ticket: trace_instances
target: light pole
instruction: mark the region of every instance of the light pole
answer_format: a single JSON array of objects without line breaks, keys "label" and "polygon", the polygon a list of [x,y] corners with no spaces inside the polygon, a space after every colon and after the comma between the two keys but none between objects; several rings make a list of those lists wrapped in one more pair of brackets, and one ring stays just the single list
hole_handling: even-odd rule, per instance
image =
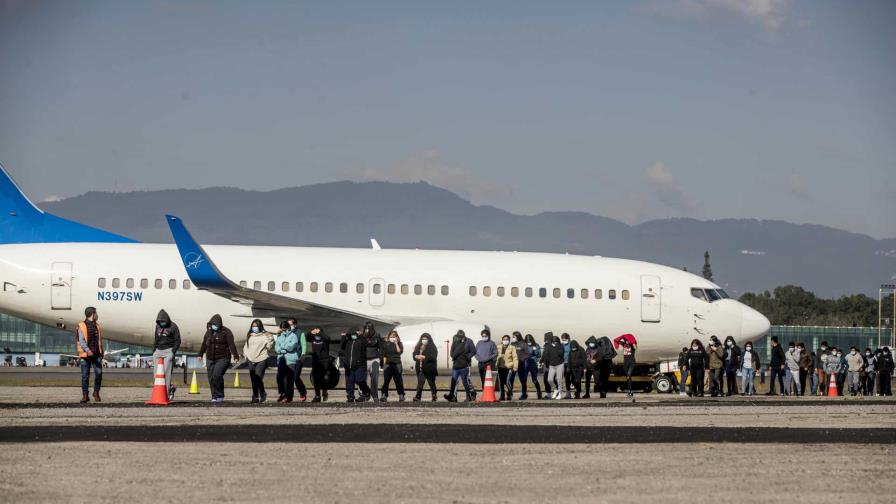
[{"label": "light pole", "polygon": [[877,347],[881,348],[882,332],[882,324],[883,318],[882,314],[883,296],[885,292],[892,296],[893,300],[893,311],[890,317],[890,323],[892,332],[891,336],[890,347],[896,346],[896,284],[881,284],[879,290],[879,303],[878,326],[878,336]]}]

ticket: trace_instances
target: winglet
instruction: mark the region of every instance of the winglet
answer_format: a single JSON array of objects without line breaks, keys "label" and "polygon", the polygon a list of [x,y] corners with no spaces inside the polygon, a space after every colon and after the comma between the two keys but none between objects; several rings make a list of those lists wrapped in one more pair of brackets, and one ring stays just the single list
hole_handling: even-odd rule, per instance
[{"label": "winglet", "polygon": [[200,244],[195,240],[186,228],[180,218],[172,215],[166,215],[166,219],[188,276],[197,288],[210,290],[223,289],[231,289],[236,286],[225,277],[211,260]]}]

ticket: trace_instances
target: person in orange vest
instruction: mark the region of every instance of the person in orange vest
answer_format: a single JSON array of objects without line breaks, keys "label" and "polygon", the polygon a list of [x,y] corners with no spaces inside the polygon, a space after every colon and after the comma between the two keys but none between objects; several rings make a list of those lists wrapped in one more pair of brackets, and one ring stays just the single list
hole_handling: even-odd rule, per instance
[{"label": "person in orange vest", "polygon": [[98,316],[95,308],[91,306],[85,309],[85,320],[79,323],[76,339],[76,349],[80,359],[82,396],[81,403],[89,403],[89,383],[90,369],[94,368],[94,386],[93,399],[96,403],[101,401],[99,392],[101,387],[102,377],[102,362],[103,350],[101,329],[97,322]]}]

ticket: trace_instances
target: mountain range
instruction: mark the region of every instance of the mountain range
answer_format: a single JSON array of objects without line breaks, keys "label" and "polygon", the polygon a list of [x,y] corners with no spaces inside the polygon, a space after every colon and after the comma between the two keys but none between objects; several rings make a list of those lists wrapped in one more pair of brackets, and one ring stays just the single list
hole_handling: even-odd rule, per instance
[{"label": "mountain range", "polygon": [[634,225],[582,212],[547,212],[534,215],[518,215],[487,205],[474,205],[451,192],[426,183],[336,182],[261,192],[224,187],[189,190],[166,190],[117,193],[98,191],[39,205],[48,212],[147,242],[172,242],[163,214],[170,213],[181,216],[195,237],[203,243],[216,244],[368,247],[372,236],[385,248],[530,251],[609,256],[644,260],[701,273],[704,251],[710,251],[714,280],[736,296],[746,292],[757,292],[788,284],[799,285],[825,298],[860,292],[877,297],[877,287],[896,278],[896,238],[880,239],[823,226],[771,220],[741,219],[700,220],[681,218],[654,220]]}]

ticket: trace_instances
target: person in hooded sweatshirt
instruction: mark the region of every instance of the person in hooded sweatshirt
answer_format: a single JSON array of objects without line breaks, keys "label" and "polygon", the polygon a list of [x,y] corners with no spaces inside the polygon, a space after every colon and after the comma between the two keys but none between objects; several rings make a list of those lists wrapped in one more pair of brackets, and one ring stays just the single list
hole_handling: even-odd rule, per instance
[{"label": "person in hooded sweatshirt", "polygon": [[709,356],[700,340],[694,339],[691,343],[691,347],[688,353],[688,359],[687,370],[691,376],[690,385],[690,397],[704,397],[704,393],[705,371],[709,369]]},{"label": "person in hooded sweatshirt", "polygon": [[829,353],[828,345],[827,341],[822,341],[820,346],[815,353],[815,374],[817,375],[818,389],[818,395],[826,395],[829,379],[825,372],[825,366]]},{"label": "person in hooded sweatshirt", "polygon": [[157,314],[154,332],[153,363],[157,363],[160,358],[163,359],[163,363],[168,391],[168,399],[172,402],[176,388],[173,384],[171,378],[172,371],[176,356],[177,351],[181,343],[181,338],[178,326],[170,318],[166,311],[163,309]]},{"label": "person in hooded sweatshirt", "polygon": [[612,360],[616,357],[617,353],[610,338],[605,335],[597,339],[597,362],[596,367],[598,375],[598,387],[600,394],[600,398],[606,398],[609,387],[609,379],[612,366]]},{"label": "person in hooded sweatshirt", "polygon": [[224,375],[232,363],[236,362],[238,355],[232,332],[223,325],[222,317],[218,314],[214,314],[207,324],[207,330],[203,337],[203,341],[199,350],[199,359],[205,361],[210,389],[212,394],[212,403],[221,404],[224,399]]},{"label": "person in hooded sweatshirt", "polygon": [[777,336],[770,337],[771,345],[771,355],[769,367],[770,379],[769,391],[764,395],[777,395],[775,390],[776,378],[781,390],[780,394],[783,395],[784,391],[784,374],[786,367],[785,359],[786,357],[782,347],[781,347]]},{"label": "person in hooded sweatshirt", "polygon": [[548,381],[548,369],[544,367],[543,358],[543,351],[552,343],[554,336],[553,332],[549,331],[544,334],[543,338],[542,351],[542,356],[539,361],[539,364],[542,368],[542,376],[544,391],[545,395],[552,395],[552,390]]},{"label": "person in hooded sweatshirt", "polygon": [[496,369],[496,360],[498,356],[498,352],[497,345],[491,339],[490,329],[482,329],[480,339],[475,345],[476,353],[476,359],[478,363],[478,369],[482,387],[484,387],[486,370],[489,365],[494,372]]},{"label": "person in hooded sweatshirt", "polygon": [[403,352],[403,344],[397,331],[392,330],[387,336],[384,351],[384,381],[381,393],[380,402],[387,402],[390,382],[394,380],[400,403],[405,401],[405,392],[402,375],[401,356]]},{"label": "person in hooded sweatshirt", "polygon": [[264,383],[264,377],[266,372],[268,359],[272,354],[274,343],[274,336],[266,331],[261,320],[256,319],[252,321],[242,353],[249,364],[249,373],[252,389],[251,403],[265,402],[267,398]]},{"label": "person in hooded sweatshirt", "polygon": [[865,387],[865,395],[871,398],[874,394],[876,379],[876,368],[877,360],[870,348],[866,348],[864,353]]},{"label": "person in hooded sweatshirt", "polygon": [[864,361],[857,348],[854,346],[850,348],[850,352],[846,359],[847,361],[847,368],[849,389],[850,395],[855,396],[861,394],[860,374],[864,365]]},{"label": "person in hooded sweatshirt", "polygon": [[[542,348],[537,343],[531,334],[527,334],[524,340],[529,352],[526,364],[526,370],[532,383],[536,390],[536,395],[537,399],[542,399],[542,394],[541,385],[539,381],[539,368],[542,355]],[[523,382],[522,394],[519,399],[522,400],[527,400],[528,398],[526,383]]]},{"label": "person in hooded sweatshirt", "polygon": [[563,399],[571,399],[571,372],[569,362],[569,356],[571,348],[571,336],[567,333],[562,333],[560,338],[564,353],[564,375],[563,379],[564,387],[564,392]]},{"label": "person in hooded sweatshirt", "polygon": [[315,395],[311,402],[317,402],[326,401],[328,397],[327,390],[326,373],[331,365],[332,359],[330,352],[330,343],[329,338],[320,327],[315,327],[310,330],[311,337],[310,352],[312,361],[311,368],[312,383]]},{"label": "person in hooded sweatshirt", "polygon": [[444,395],[445,399],[450,402],[457,402],[456,391],[458,381],[462,382],[465,389],[467,402],[476,400],[476,393],[469,376],[471,363],[473,358],[476,354],[476,348],[470,339],[466,337],[464,331],[458,330],[452,341],[450,348],[450,354],[452,361],[452,374],[449,393]]},{"label": "person in hooded sweatshirt", "polygon": [[806,391],[806,384],[809,373],[812,368],[812,356],[806,350],[805,344],[802,342],[797,342],[797,349],[799,353],[798,365],[799,363],[798,376],[800,396],[805,395]]},{"label": "person in hooded sweatshirt", "polygon": [[511,343],[509,334],[502,337],[502,342],[498,350],[498,355],[496,363],[498,373],[500,392],[500,396],[499,401],[512,400],[513,391],[511,378],[518,368],[517,353],[517,349]]},{"label": "person in hooded sweatshirt", "polygon": [[686,385],[687,385],[688,373],[687,369],[688,357],[688,348],[683,346],[679,354],[677,363],[680,375],[678,386],[680,395],[689,395]]},{"label": "person in hooded sweatshirt", "polygon": [[[529,375],[527,366],[530,354],[529,348],[520,332],[514,331],[511,337],[511,345],[516,349],[517,365],[517,370],[516,374],[519,378],[521,391],[520,400],[525,400],[527,397],[528,374]],[[511,387],[514,385],[511,380]]]},{"label": "person in hooded sweatshirt", "polygon": [[416,393],[413,402],[420,402],[424,385],[427,382],[431,392],[431,401],[435,402],[437,399],[437,390],[435,381],[438,374],[438,349],[429,333],[422,333],[418,342],[413,351],[413,356],[417,381]]},{"label": "person in hooded sweatshirt", "polygon": [[300,349],[298,337],[292,330],[288,321],[283,321],[280,325],[280,332],[276,338],[275,343],[275,352],[277,355],[277,383],[280,396],[277,403],[291,403],[294,399],[294,381],[296,373],[296,365],[298,361]]},{"label": "person in hooded sweatshirt", "polygon": [[839,351],[836,347],[832,347],[825,361],[825,372],[828,378],[823,388],[828,389],[831,377],[833,376],[836,384],[837,391],[837,395],[840,395],[840,385],[838,379],[840,364],[840,360]]},{"label": "person in hooded sweatshirt", "polygon": [[563,389],[564,371],[563,348],[560,338],[555,336],[549,345],[546,346],[543,351],[542,360],[547,371],[548,377],[548,384],[552,386],[553,393],[549,396],[545,394],[544,399],[562,399],[565,395]]},{"label": "person in hooded sweatshirt", "polygon": [[378,332],[377,333],[372,322],[368,321],[364,323],[363,336],[366,342],[366,364],[370,382],[370,388],[374,402],[378,399],[379,374],[384,364],[384,356],[385,342]]},{"label": "person in hooded sweatshirt", "polygon": [[747,341],[740,359],[741,364],[742,386],[742,395],[746,395],[751,396],[755,394],[755,375],[761,368],[759,353],[753,351],[753,342]]},{"label": "person in hooded sweatshirt", "polygon": [[729,335],[725,338],[724,357],[724,362],[723,364],[725,376],[726,396],[730,396],[736,394],[738,390],[737,383],[737,372],[740,367],[740,361],[742,352],[733,337]]},{"label": "person in hooded sweatshirt", "polygon": [[586,362],[585,349],[582,348],[577,341],[572,340],[570,344],[569,364],[571,380],[571,385],[574,390],[574,399],[581,399],[581,392],[582,380],[586,366]]},{"label": "person in hooded sweatshirt", "polygon": [[711,336],[708,349],[709,365],[711,384],[711,397],[716,397],[722,394],[722,381],[724,357],[724,349],[720,342],[716,336]]},{"label": "person in hooded sweatshirt", "polygon": [[295,368],[294,385],[299,394],[298,400],[305,403],[307,395],[307,389],[301,377],[305,359],[308,351],[306,334],[298,328],[298,320],[295,318],[288,318],[290,329],[297,337],[299,342],[298,347],[298,351],[299,355],[296,364]]},{"label": "person in hooded sweatshirt", "polygon": [[594,392],[597,393],[597,365],[598,359],[597,338],[592,335],[586,340],[585,359],[584,378],[585,376],[585,390],[582,397],[585,399],[589,399],[592,388],[592,379],[594,383]]},{"label": "person in hooded sweatshirt", "polygon": [[878,380],[878,393],[882,396],[892,396],[891,387],[891,376],[894,370],[894,360],[890,347],[883,347],[877,360]]},{"label": "person in hooded sweatshirt", "polygon": [[785,384],[784,391],[786,396],[796,395],[800,395],[799,374],[799,364],[800,354],[799,350],[796,346],[795,342],[791,341],[788,346],[788,349],[785,355]]},{"label": "person in hooded sweatshirt", "polygon": [[[365,402],[371,398],[371,390],[367,383],[368,369],[368,340],[364,337],[365,329],[357,328],[343,336],[340,354],[345,370],[347,402]],[[360,390],[362,395],[356,399],[354,394],[356,385]]]}]

